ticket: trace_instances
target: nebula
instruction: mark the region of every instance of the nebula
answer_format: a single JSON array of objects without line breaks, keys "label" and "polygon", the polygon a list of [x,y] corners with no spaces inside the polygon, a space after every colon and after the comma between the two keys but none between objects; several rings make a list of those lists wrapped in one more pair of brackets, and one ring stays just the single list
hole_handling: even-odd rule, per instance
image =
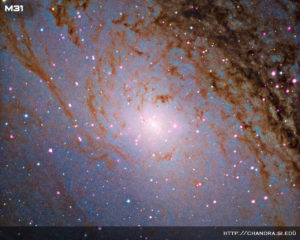
[{"label": "nebula", "polygon": [[299,189],[300,129],[299,36],[299,3],[292,1],[205,0],[133,1],[120,0],[102,1],[76,0],[24,1],[24,12],[16,13],[3,11],[8,1],[2,1],[0,13],[1,78],[0,119],[1,198],[0,221],[2,225],[31,226],[229,226],[294,226],[299,224]]}]

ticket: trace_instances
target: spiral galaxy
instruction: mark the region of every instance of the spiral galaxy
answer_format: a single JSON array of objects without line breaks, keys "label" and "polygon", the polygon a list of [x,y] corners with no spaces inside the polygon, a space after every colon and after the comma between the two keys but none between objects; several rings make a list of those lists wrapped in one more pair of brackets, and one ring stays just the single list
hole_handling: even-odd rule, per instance
[{"label": "spiral galaxy", "polygon": [[167,1],[83,0],[24,1],[24,13],[7,13],[2,8],[8,1],[3,1],[0,13],[1,78],[0,85],[0,142],[1,176],[0,221],[2,225],[51,226],[57,225],[70,226],[92,225],[107,226],[217,226],[299,225],[299,213],[300,106],[299,59],[299,2],[283,0],[171,0]]}]

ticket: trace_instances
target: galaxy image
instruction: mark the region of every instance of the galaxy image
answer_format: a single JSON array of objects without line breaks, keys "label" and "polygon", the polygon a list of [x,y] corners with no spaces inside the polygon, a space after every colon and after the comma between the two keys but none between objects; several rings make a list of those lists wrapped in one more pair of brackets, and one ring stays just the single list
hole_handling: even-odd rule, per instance
[{"label": "galaxy image", "polygon": [[[294,0],[67,0],[23,1],[1,0],[0,27],[0,226],[298,226],[300,222],[300,79],[299,65],[300,3]],[[5,5],[22,4],[22,12],[5,11]]]}]

